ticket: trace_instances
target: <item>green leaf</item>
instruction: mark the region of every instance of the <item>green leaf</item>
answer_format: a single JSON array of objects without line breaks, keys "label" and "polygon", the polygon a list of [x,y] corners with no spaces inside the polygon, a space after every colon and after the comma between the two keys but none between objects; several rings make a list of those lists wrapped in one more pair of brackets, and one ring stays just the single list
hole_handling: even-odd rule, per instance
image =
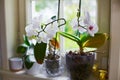
[{"label": "green leaf", "polygon": [[108,37],[106,33],[97,33],[97,35],[96,33],[94,37],[88,37],[90,38],[83,43],[83,47],[95,48],[99,48],[100,47],[104,44]]},{"label": "green leaf", "polygon": [[52,16],[51,18],[52,20],[56,20],[56,16]]},{"label": "green leaf", "polygon": [[90,35],[85,32],[86,33],[81,34],[80,37],[81,42],[83,43],[90,38]]},{"label": "green leaf", "polygon": [[34,62],[32,62],[29,60],[29,56],[26,56],[25,58],[25,62],[24,60],[26,68],[29,69],[33,66]]},{"label": "green leaf", "polygon": [[71,34],[64,32],[59,32],[59,34],[65,37],[78,43],[79,41],[80,43],[80,38],[77,37]]},{"label": "green leaf", "polygon": [[23,35],[24,43],[28,46],[30,46],[30,43],[27,36],[25,35]]},{"label": "green leaf", "polygon": [[42,43],[44,42],[40,43],[37,43],[34,47],[34,54],[36,61],[40,64],[42,64],[45,56],[46,51],[47,43]]},{"label": "green leaf", "polygon": [[24,53],[22,54],[26,53],[27,49],[28,49],[26,45],[24,44],[22,44],[18,46],[17,49],[17,53]]}]

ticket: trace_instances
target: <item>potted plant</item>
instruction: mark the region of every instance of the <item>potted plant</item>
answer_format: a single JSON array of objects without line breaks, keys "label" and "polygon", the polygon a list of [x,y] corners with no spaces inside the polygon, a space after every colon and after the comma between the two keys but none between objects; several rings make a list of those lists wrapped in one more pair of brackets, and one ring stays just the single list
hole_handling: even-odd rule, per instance
[{"label": "potted plant", "polygon": [[[57,49],[59,48],[59,44],[57,40],[57,33],[59,29],[59,27],[65,24],[66,23],[65,19],[61,18],[60,19],[56,19],[56,17],[54,16],[45,24],[42,23],[41,20],[42,22],[42,17],[40,16],[36,18],[32,21],[32,23],[26,26],[25,31],[26,29],[26,34],[29,40],[33,43],[34,43],[33,50],[34,48],[34,54],[35,60],[36,60],[38,64],[43,64],[41,63],[45,62],[46,72],[51,76],[58,75],[60,63],[59,63],[60,61],[60,59],[59,61],[60,57],[57,53]],[[58,24],[58,21],[62,21],[61,20],[65,22],[62,24]],[[46,48],[48,47],[49,49]],[[49,54],[46,54],[47,53]]]},{"label": "potted plant", "polygon": [[61,58],[59,54],[59,50],[58,50],[59,48],[59,44],[57,40],[55,39],[57,38],[53,38],[52,41],[51,39],[49,43],[48,46],[49,44],[48,49],[47,56],[45,58],[45,63],[46,71],[48,75],[49,76],[53,76],[51,77],[57,76],[61,74]]},{"label": "potted plant", "polygon": [[[97,33],[98,31],[98,26],[91,21],[89,13],[87,11],[84,15],[84,18],[82,19],[80,19],[80,12],[81,4],[81,0],[79,0],[79,8],[77,14],[77,18],[72,21],[72,26],[75,31],[76,31],[76,35],[64,32],[59,32],[59,34],[77,43],[79,47],[79,50],[77,51],[69,51],[66,55],[66,61],[67,69],[69,70],[70,74],[71,80],[87,80],[89,77],[90,73],[91,73],[94,62],[94,56],[93,52],[96,52],[94,51],[87,51],[83,50],[87,47],[88,48],[98,48],[102,46],[104,44],[108,37],[106,33]],[[81,22],[82,24],[82,25],[80,24]]]},{"label": "potted plant", "polygon": [[29,41],[27,36],[25,35],[23,36],[24,42],[24,43],[19,45],[17,48],[17,54],[18,52],[21,57],[22,57],[24,64],[24,68],[25,66],[26,72],[27,74],[34,75],[39,73],[39,70],[41,65],[40,65],[36,62],[34,57],[34,53],[33,48],[34,50],[34,44]]}]

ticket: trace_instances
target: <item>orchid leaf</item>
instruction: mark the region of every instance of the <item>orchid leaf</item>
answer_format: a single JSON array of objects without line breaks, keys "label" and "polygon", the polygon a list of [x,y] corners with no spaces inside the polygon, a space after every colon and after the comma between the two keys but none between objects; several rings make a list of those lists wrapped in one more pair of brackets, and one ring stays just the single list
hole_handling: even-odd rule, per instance
[{"label": "orchid leaf", "polygon": [[17,53],[22,53],[22,54],[26,53],[27,49],[28,49],[27,46],[28,45],[22,44],[18,46],[17,49]]},{"label": "orchid leaf", "polygon": [[90,37],[91,36],[87,33],[84,33],[80,35],[80,39],[82,43],[83,43],[89,39]]},{"label": "orchid leaf", "polygon": [[42,64],[45,56],[46,51],[47,43],[42,43],[44,42],[40,43],[37,43],[34,47],[34,54],[36,61],[40,64]]},{"label": "orchid leaf", "polygon": [[106,33],[97,33],[97,35],[96,33],[94,37],[89,37],[88,40],[87,40],[83,43],[83,47],[95,48],[99,48],[100,47],[104,44],[108,37]]},{"label": "orchid leaf", "polygon": [[27,36],[25,35],[23,35],[24,43],[28,46],[30,46],[30,43]]},{"label": "orchid leaf", "polygon": [[26,68],[29,69],[33,66],[34,62],[31,62],[29,58],[29,56],[26,56],[24,61],[25,63]]},{"label": "orchid leaf", "polygon": [[76,42],[79,42],[81,40],[79,38],[71,34],[64,32],[59,32],[59,34],[67,38]]}]

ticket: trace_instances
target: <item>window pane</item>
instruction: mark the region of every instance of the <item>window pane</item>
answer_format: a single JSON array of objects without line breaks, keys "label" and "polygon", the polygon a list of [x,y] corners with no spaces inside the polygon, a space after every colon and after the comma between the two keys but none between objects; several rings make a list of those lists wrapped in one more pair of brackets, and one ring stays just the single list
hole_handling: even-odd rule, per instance
[{"label": "window pane", "polygon": [[[32,18],[34,18],[34,17],[39,15],[42,14],[43,16],[44,21],[42,22],[44,22],[49,19],[53,16],[56,15],[57,17],[58,11],[57,13],[58,9],[58,0],[32,0]],[[70,22],[71,22],[73,18],[75,18],[77,13],[79,0],[63,0],[64,5],[63,6],[63,13],[61,12],[63,15],[64,13],[64,17],[67,21],[67,25],[66,23],[64,31],[67,32],[75,34],[76,33],[72,30]],[[91,17],[94,23],[95,22],[96,24],[97,20],[97,16],[96,18],[97,14],[97,7],[96,0],[81,0],[82,2],[81,8],[82,6],[81,16],[83,16],[85,10],[89,12],[90,12]],[[64,43],[65,41],[64,45],[64,49],[67,50],[71,49],[76,50],[78,48],[79,48],[77,44],[74,42],[66,38],[64,38]],[[74,47],[73,45],[74,43]]]},{"label": "window pane", "polygon": [[58,7],[57,9],[58,1],[59,0],[32,0],[32,18],[34,18],[34,17],[39,15],[42,14],[43,16],[44,21],[45,21],[51,18],[51,17],[56,15],[57,17],[57,11]]},{"label": "window pane", "polygon": [[[70,0],[72,1],[68,0],[64,0],[64,16],[67,21],[67,24],[65,26],[65,32],[72,33],[70,34],[75,34],[75,33],[72,29],[70,24],[72,20],[72,19],[76,18],[76,16],[79,4],[79,0]],[[89,12],[92,19],[92,21],[96,23],[97,21],[97,16],[96,18],[97,14],[97,5],[96,0],[81,0],[81,8],[82,6],[81,13],[81,17],[82,17],[85,11],[85,10]],[[75,49],[79,48],[77,44],[74,42],[70,40],[65,38],[64,41],[65,39],[65,50],[70,50],[68,49],[72,50],[70,49],[77,50]]]}]

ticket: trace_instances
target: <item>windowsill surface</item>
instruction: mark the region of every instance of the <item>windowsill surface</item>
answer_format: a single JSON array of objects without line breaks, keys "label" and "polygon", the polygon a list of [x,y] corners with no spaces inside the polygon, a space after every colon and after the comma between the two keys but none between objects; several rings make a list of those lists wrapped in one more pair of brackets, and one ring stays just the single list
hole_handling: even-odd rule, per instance
[{"label": "windowsill surface", "polygon": [[34,78],[34,79],[37,78],[35,79],[46,80],[69,80],[69,76],[68,78],[65,73],[63,75],[56,77],[48,77],[44,74],[40,74],[36,75],[33,76],[32,74],[32,76],[25,73],[25,70],[17,71],[19,72],[12,72],[8,70],[0,70],[0,74],[5,75],[7,75],[13,78],[17,78],[15,77],[19,78],[23,78],[23,77],[27,79],[31,78],[29,79]]},{"label": "windowsill surface", "polygon": [[[26,71],[24,70],[17,72],[12,72],[8,70],[0,70],[0,74],[1,74],[6,77],[12,77],[10,78],[17,79],[15,78],[19,79],[18,78],[21,80],[25,79],[25,80],[29,79],[27,80],[31,79],[30,80],[34,79],[33,80],[35,79],[36,80],[70,80],[66,73],[66,72],[61,75],[62,76],[54,77],[48,77],[44,74],[39,74],[34,76],[28,75],[24,72]],[[98,78],[95,78],[92,74],[89,80],[98,80]],[[6,75],[7,75],[8,76],[6,76]]]}]

